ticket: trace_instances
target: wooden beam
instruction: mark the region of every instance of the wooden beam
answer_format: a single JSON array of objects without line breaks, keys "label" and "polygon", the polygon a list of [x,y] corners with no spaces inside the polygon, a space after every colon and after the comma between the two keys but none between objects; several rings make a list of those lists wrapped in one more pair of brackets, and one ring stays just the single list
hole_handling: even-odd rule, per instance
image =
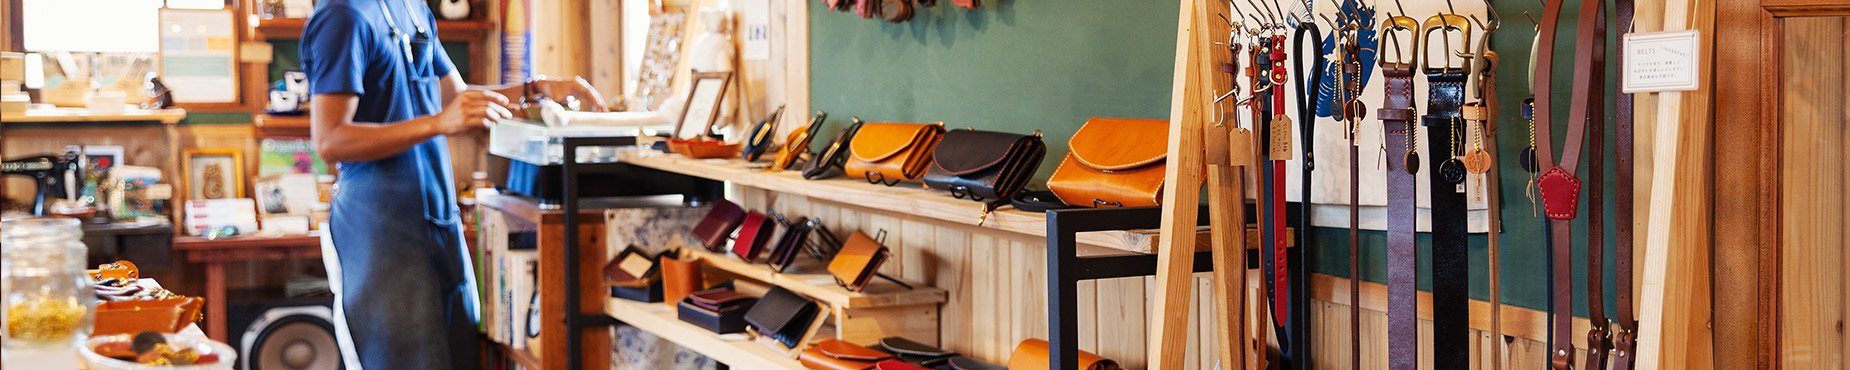
[{"label": "wooden beam", "polygon": [[1169,156],[1165,171],[1165,188],[1161,225],[1163,246],[1158,248],[1158,268],[1155,278],[1153,312],[1163,313],[1150,316],[1148,358],[1150,369],[1177,370],[1185,368],[1187,359],[1188,315],[1175,312],[1187,312],[1190,298],[1198,207],[1204,152],[1201,110],[1203,82],[1196,63],[1205,63],[1200,29],[1206,25],[1204,0],[1183,0],[1179,12],[1176,41],[1176,54],[1172,92],[1169,136],[1167,143]]},{"label": "wooden beam", "polygon": [[[1714,367],[1713,334],[1708,327],[1710,321],[1709,258],[1711,203],[1711,93],[1716,80],[1712,64],[1704,64],[1700,91],[1657,93],[1650,187],[1648,197],[1646,242],[1642,244],[1644,262],[1639,269],[1641,287],[1639,291],[1640,331],[1638,335],[1637,364],[1639,369],[1709,369]],[[1706,45],[1714,45],[1714,2],[1665,0],[1662,30],[1693,29],[1701,31]],[[1703,48],[1703,60],[1713,60],[1714,48]]]}]

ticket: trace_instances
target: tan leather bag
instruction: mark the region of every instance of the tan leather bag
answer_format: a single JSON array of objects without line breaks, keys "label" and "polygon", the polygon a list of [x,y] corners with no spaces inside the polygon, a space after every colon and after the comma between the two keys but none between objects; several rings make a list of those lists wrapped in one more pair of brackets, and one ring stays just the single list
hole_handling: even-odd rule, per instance
[{"label": "tan leather bag", "polygon": [[855,134],[850,145],[851,154],[845,166],[845,171],[849,177],[867,179],[872,182],[891,186],[899,182],[916,180],[924,174],[931,162],[933,150],[944,133],[941,123],[928,124],[906,123],[868,123],[862,125]]},{"label": "tan leather bag", "polygon": [[874,368],[876,363],[891,358],[889,354],[835,339],[828,339],[814,345],[800,353],[799,361],[805,368],[817,370],[865,370]]},{"label": "tan leather bag", "polygon": [[1066,204],[1084,207],[1135,207],[1160,205],[1163,192],[1169,127],[1169,121],[1159,120],[1094,117],[1088,120],[1069,141],[1069,151],[1046,185]]},{"label": "tan leather bag", "polygon": [[[1008,370],[1050,370],[1049,349],[1049,343],[1040,339],[1030,339],[1022,341],[1010,356],[1008,366]],[[1078,351],[1078,370],[1120,370],[1119,365],[1114,361],[1088,352]]]}]

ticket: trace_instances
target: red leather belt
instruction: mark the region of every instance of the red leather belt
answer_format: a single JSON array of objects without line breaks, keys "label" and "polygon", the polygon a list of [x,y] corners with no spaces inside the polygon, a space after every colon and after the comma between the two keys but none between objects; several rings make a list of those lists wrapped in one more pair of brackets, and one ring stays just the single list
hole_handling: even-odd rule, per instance
[{"label": "red leather belt", "polygon": [[[1573,365],[1572,322],[1572,220],[1577,217],[1582,183],[1574,174],[1580,158],[1583,140],[1589,135],[1601,137],[1600,127],[1603,123],[1603,97],[1605,10],[1603,1],[1583,1],[1577,32],[1574,91],[1566,142],[1559,161],[1555,161],[1552,148],[1552,62],[1554,35],[1562,1],[1555,1],[1545,6],[1541,38],[1535,85],[1538,146],[1537,160],[1540,167],[1547,168],[1538,181],[1546,217],[1550,218],[1551,251],[1553,266],[1552,342],[1551,367],[1558,370],[1572,369]],[[1601,325],[1595,325],[1588,338],[1603,337]],[[1588,255],[1590,260],[1598,256],[1596,242]],[[1596,307],[1594,311],[1595,319],[1603,319],[1603,311]],[[1596,353],[1601,345],[1595,340],[1588,343]],[[1597,216],[1601,203],[1593,203],[1591,211]],[[1591,231],[1604,227],[1594,222]],[[1591,160],[1597,164],[1601,159],[1596,156]],[[1591,281],[1598,277],[1589,275]]]},{"label": "red leather belt", "polygon": [[[1388,201],[1387,218],[1388,228],[1386,249],[1387,253],[1389,370],[1413,370],[1418,364],[1417,280],[1418,270],[1417,237],[1417,177],[1419,159],[1412,146],[1416,139],[1413,79],[1419,48],[1415,35],[1419,22],[1403,16],[1389,17],[1378,36],[1382,43],[1377,53],[1385,81],[1384,106],[1376,112],[1383,125],[1388,167],[1386,174]],[[1411,39],[1412,47],[1404,49],[1390,42]],[[1397,52],[1401,60],[1389,61],[1388,53]],[[1406,39],[1395,37],[1396,30],[1407,32]]]},{"label": "red leather belt", "polygon": [[1264,107],[1263,134],[1267,138],[1262,155],[1262,184],[1262,254],[1268,300],[1271,304],[1272,317],[1281,352],[1290,353],[1290,333],[1287,329],[1290,322],[1289,273],[1286,249],[1286,220],[1285,165],[1290,156],[1290,120],[1285,113],[1285,84],[1288,75],[1284,63],[1287,58],[1284,35],[1265,36],[1264,47],[1266,55],[1260,58],[1259,65],[1261,71],[1266,71],[1266,96],[1271,99]]}]

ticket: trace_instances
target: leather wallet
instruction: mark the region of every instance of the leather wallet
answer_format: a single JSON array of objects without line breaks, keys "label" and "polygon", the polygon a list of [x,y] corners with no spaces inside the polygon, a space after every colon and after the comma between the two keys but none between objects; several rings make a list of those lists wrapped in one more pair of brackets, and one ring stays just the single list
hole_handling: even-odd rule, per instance
[{"label": "leather wallet", "polygon": [[[734,309],[727,311],[716,311],[700,307],[695,301],[695,297],[691,296],[678,303],[677,318],[682,321],[695,325],[712,332],[722,334],[744,332],[747,326],[743,316],[746,310]],[[750,306],[750,301],[743,301],[735,306]]]},{"label": "leather wallet", "polygon": [[631,245],[622,251],[603,268],[603,272],[611,279],[614,285],[629,287],[640,287],[649,285],[658,278],[658,265],[656,257],[643,252],[635,246]]},{"label": "leather wallet", "polygon": [[806,125],[790,132],[779,151],[774,161],[772,168],[778,170],[788,170],[808,152],[812,140],[822,128],[827,116],[826,112],[818,110],[816,116]]},{"label": "leather wallet", "polygon": [[706,289],[702,286],[703,282],[701,263],[697,260],[687,261],[665,256],[659,259],[664,302],[679,302],[694,292]]},{"label": "leather wallet", "polygon": [[801,217],[785,226],[783,234],[777,239],[766,260],[777,272],[782,273],[790,266],[808,239],[812,229],[809,218]]},{"label": "leather wallet", "polygon": [[850,155],[843,169],[849,177],[866,179],[870,182],[892,186],[901,181],[916,180],[922,176],[931,162],[932,152],[943,134],[942,123],[929,124],[907,123],[867,123],[859,128],[850,144]]},{"label": "leather wallet", "polygon": [[779,286],[772,286],[760,300],[746,313],[745,320],[761,334],[769,337],[788,348],[794,348],[810,328],[821,308],[817,303]]},{"label": "leather wallet", "polygon": [[876,363],[891,358],[890,354],[852,344],[848,342],[835,339],[829,339],[820,342],[808,348],[799,355],[799,362],[808,369],[821,370],[862,370],[873,369]]},{"label": "leather wallet", "polygon": [[931,369],[923,367],[904,361],[894,359],[890,359],[875,363],[875,370],[931,370]]},{"label": "leather wallet", "polygon": [[756,257],[764,250],[764,246],[770,242],[776,228],[776,221],[771,217],[756,211],[750,211],[745,217],[738,236],[733,245],[732,252],[747,262],[756,262]]},{"label": "leather wallet", "polygon": [[850,237],[840,250],[835,254],[830,263],[828,269],[840,285],[852,292],[861,292],[875,276],[879,267],[886,262],[890,255],[889,249],[860,232],[856,231]]},{"label": "leather wallet", "polygon": [[901,337],[890,337],[881,339],[878,345],[881,349],[895,355],[898,360],[911,364],[921,366],[937,366],[945,363],[956,353],[920,343]]},{"label": "leather wallet", "polygon": [[[1022,341],[1011,355],[1009,359],[1008,370],[1049,370],[1048,342],[1040,339],[1030,339]],[[1082,351],[1078,351],[1078,370],[1119,370],[1119,366],[1115,361]]]},{"label": "leather wallet", "polygon": [[735,291],[728,287],[710,289],[693,293],[688,296],[687,301],[700,308],[717,312],[728,312],[745,308],[752,302],[753,298]]},{"label": "leather wallet", "polygon": [[807,163],[802,174],[805,179],[816,180],[831,178],[840,174],[840,170],[847,158],[850,143],[864,123],[856,116],[849,127],[839,132],[830,140],[830,144]]},{"label": "leather wallet", "polygon": [[954,197],[979,201],[1010,198],[1025,186],[1037,171],[1047,149],[1037,132],[1032,135],[1024,135],[968,129],[959,129],[947,132],[934,150],[932,164],[923,178],[926,187],[949,191]]},{"label": "leather wallet", "polygon": [[785,108],[781,105],[773,113],[747,131],[748,136],[741,154],[743,159],[748,162],[755,162],[762,158],[764,154],[768,153],[774,142],[774,133]]},{"label": "leather wallet", "polygon": [[692,236],[705,247],[711,251],[719,252],[730,234],[743,223],[746,213],[741,207],[729,201],[718,200],[708,213],[691,231]]},{"label": "leather wallet", "polygon": [[1084,207],[1132,207],[1160,205],[1164,183],[1169,125],[1165,120],[1106,118],[1095,117],[1088,120],[1075,134],[1069,142],[1069,152],[1048,181],[1047,185],[1061,200],[1070,205]]}]

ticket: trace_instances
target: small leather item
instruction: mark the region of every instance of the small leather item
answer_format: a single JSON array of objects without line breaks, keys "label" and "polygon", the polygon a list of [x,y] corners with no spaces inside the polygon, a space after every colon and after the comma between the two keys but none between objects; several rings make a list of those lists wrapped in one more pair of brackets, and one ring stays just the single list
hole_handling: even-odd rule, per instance
[{"label": "small leather item", "polygon": [[[1020,343],[1009,357],[1008,370],[1050,370],[1048,342],[1040,339],[1028,339]],[[1078,370],[1119,370],[1119,366],[1115,361],[1084,351],[1078,351]]]},{"label": "small leather item", "polygon": [[690,232],[695,240],[711,251],[718,252],[723,248],[727,239],[733,232],[743,222],[746,215],[745,211],[737,205],[729,201],[720,200],[714,204],[709,212]]},{"label": "small leather item", "polygon": [[805,167],[802,174],[805,179],[816,180],[831,178],[840,174],[843,164],[848,156],[848,149],[858,130],[863,124],[858,118],[853,118],[851,125],[834,136],[827,147],[817,154]]},{"label": "small leather item", "polygon": [[688,296],[687,300],[694,305],[701,308],[717,312],[727,312],[743,308],[747,308],[746,304],[750,303],[754,298],[734,291],[730,287],[710,289],[694,293]]},{"label": "small leather item", "polygon": [[779,286],[773,286],[745,315],[745,320],[760,333],[770,337],[782,344],[787,348],[796,346],[817,317],[820,307],[817,303]]},{"label": "small leather item", "polygon": [[932,163],[923,179],[925,187],[949,191],[955,198],[981,201],[995,199],[1008,199],[1021,189],[1035,174],[1046,152],[1046,146],[1038,135],[1023,135],[966,129],[948,131],[934,149]]},{"label": "small leather item", "polygon": [[738,236],[733,245],[732,250],[735,255],[748,262],[757,262],[756,258],[764,250],[764,246],[770,243],[776,228],[776,221],[764,214],[756,211],[750,211],[745,217]]},{"label": "small leather item", "polygon": [[855,0],[854,11],[860,17],[869,19],[873,18],[880,13],[880,2],[883,0]]},{"label": "small leather item", "polygon": [[651,282],[659,277],[657,274],[659,265],[656,257],[643,252],[635,246],[631,245],[627,247],[614,258],[604,267],[603,271],[616,285],[633,287],[642,286],[648,286]]},{"label": "small leather item", "polygon": [[1135,207],[1160,205],[1163,191],[1169,122],[1165,120],[1110,118],[1095,117],[1088,120],[1074,135],[1068,144],[1070,151],[1048,181],[1047,186],[1066,204],[1082,207]]},{"label": "small leather item", "polygon": [[745,145],[741,153],[742,157],[745,161],[752,162],[760,160],[770,149],[774,142],[774,133],[785,108],[781,104],[778,109],[747,131],[748,135]]},{"label": "small leather item", "polygon": [[1553,167],[1543,173],[1537,182],[1541,193],[1546,217],[1555,220],[1571,220],[1576,218],[1581,186],[1580,180],[1560,167]]},{"label": "small leather item", "polygon": [[880,7],[880,12],[883,19],[891,23],[901,23],[911,19],[915,10],[912,0],[880,0],[882,3]]},{"label": "small leather item", "polygon": [[922,175],[931,162],[933,150],[943,135],[942,124],[890,123],[870,123],[862,125],[856,132],[850,146],[850,155],[843,168],[849,177],[866,179],[870,182],[891,186],[899,182],[916,180]]},{"label": "small leather item", "polygon": [[927,368],[916,365],[903,361],[892,359],[888,359],[875,364],[875,370],[932,370]]},{"label": "small leather item", "polygon": [[[1417,295],[1419,263],[1417,234],[1418,212],[1417,200],[1418,194],[1416,170],[1418,156],[1410,154],[1416,137],[1413,78],[1418,56],[1407,52],[1420,50],[1417,37],[1407,49],[1393,43],[1394,37],[1380,37],[1378,50],[1398,49],[1402,55],[1414,55],[1397,61],[1382,58],[1377,61],[1385,79],[1383,106],[1376,114],[1381,122],[1387,154],[1386,187],[1387,197],[1386,277],[1388,288],[1388,370],[1412,370],[1417,368],[1420,344]],[[1379,34],[1402,32],[1409,35],[1419,29],[1419,22],[1404,16],[1395,16],[1382,23]]]},{"label": "small leather item", "polygon": [[1010,200],[1010,204],[1020,211],[1029,212],[1041,213],[1049,210],[1073,208],[1060,200],[1060,198],[1051,191],[1032,191],[1018,193]]},{"label": "small leather item", "polygon": [[817,343],[804,351],[799,356],[799,362],[808,369],[821,370],[862,370],[873,369],[876,363],[891,358],[890,354],[855,345],[851,343],[835,339],[829,339]]},{"label": "small leather item", "polygon": [[767,258],[766,262],[772,265],[777,272],[781,273],[789,267],[808,239],[812,229],[808,218],[799,217],[796,221],[785,225],[784,232],[776,241]]},{"label": "small leather item", "polygon": [[879,267],[886,262],[890,255],[889,249],[857,230],[849,238],[831,260],[828,269],[840,285],[852,292],[861,292],[875,276]]},{"label": "small leather item", "polygon": [[664,302],[679,302],[694,292],[705,289],[702,285],[703,281],[701,266],[699,261],[686,261],[675,258],[663,257],[659,259],[662,280]]},{"label": "small leather item", "polygon": [[974,10],[979,9],[980,5],[980,0],[953,0],[953,3],[957,6],[965,8]]},{"label": "small leather item", "polygon": [[697,303],[693,295],[677,303],[677,319],[695,325],[712,332],[722,334],[744,332],[747,326],[744,315],[747,310],[742,308],[749,308],[752,302],[751,298],[745,298],[732,302],[725,311],[708,309]]},{"label": "small leather item", "polygon": [[913,341],[902,337],[889,337],[880,339],[879,346],[888,351],[896,354],[929,357],[941,357],[955,355],[955,352],[945,350]]},{"label": "small leather item", "polygon": [[807,153],[812,139],[816,137],[826,121],[827,113],[819,109],[808,125],[795,129],[787,136],[783,146],[779,151],[772,168],[778,170],[788,170]]},{"label": "small leather item", "polygon": [[956,356],[951,358],[947,362],[949,367],[953,370],[1006,370],[1009,368],[1002,365],[996,364],[961,356]]}]

